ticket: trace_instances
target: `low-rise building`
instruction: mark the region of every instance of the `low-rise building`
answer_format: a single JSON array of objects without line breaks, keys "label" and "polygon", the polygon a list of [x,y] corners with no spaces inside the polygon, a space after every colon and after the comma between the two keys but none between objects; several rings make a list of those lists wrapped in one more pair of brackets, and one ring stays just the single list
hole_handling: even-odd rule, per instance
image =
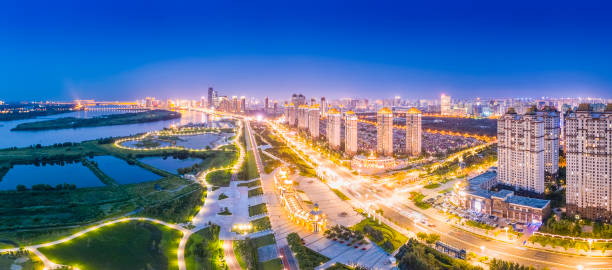
[{"label": "low-rise building", "polygon": [[549,200],[525,197],[516,195],[514,191],[506,190],[492,191],[491,189],[497,185],[497,171],[491,170],[480,175],[470,179],[466,183],[455,185],[455,195],[454,202],[464,209],[477,214],[482,214],[491,215],[509,220],[515,222],[530,224],[542,223],[550,214],[551,210]]}]

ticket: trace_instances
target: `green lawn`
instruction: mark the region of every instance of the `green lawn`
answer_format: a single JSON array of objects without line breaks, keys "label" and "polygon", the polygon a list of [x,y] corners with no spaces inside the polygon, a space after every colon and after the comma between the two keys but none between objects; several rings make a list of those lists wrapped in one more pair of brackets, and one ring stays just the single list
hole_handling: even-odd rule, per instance
[{"label": "green lawn", "polygon": [[253,216],[266,213],[268,212],[265,203],[261,203],[263,204],[254,205],[249,207],[249,216]]},{"label": "green lawn", "polygon": [[411,196],[411,199],[416,206],[424,210],[430,208],[431,206],[431,204],[421,201],[426,197],[422,194],[417,192],[412,191],[414,192],[410,192]]},{"label": "green lawn", "polygon": [[434,189],[439,187],[440,185],[440,183],[430,183],[432,184],[425,185],[424,188],[429,189]]},{"label": "green lawn", "polygon": [[261,218],[251,221],[251,223],[253,226],[253,231],[255,232],[271,229],[271,226],[270,221],[268,217],[264,217],[262,218]]},{"label": "green lawn", "polygon": [[185,256],[186,266],[188,270],[210,269],[210,270],[225,269],[225,263],[222,261],[223,257],[222,245],[218,238],[220,226],[214,225],[201,230],[191,235],[185,247]]},{"label": "green lawn", "polygon": [[258,248],[276,243],[273,233],[268,235],[263,236],[256,238],[247,238],[244,240],[240,240],[234,241],[234,252],[239,263],[243,269],[264,270],[279,270],[283,269],[281,259],[275,259],[264,262],[258,262]]},{"label": "green lawn", "polygon": [[256,196],[263,195],[263,189],[260,187],[254,189],[248,190],[248,197],[252,197]]},{"label": "green lawn", "polygon": [[216,186],[228,187],[230,183],[232,172],[231,174],[231,169],[226,169],[228,170],[222,170],[216,171],[209,173],[206,177],[206,181],[210,184]]},{"label": "green lawn", "polygon": [[302,245],[301,239],[297,233],[292,233],[287,236],[287,240],[289,245],[291,249],[296,255],[296,259],[298,260],[299,268],[303,270],[312,270],[330,259]]},{"label": "green lawn", "polygon": [[246,157],[246,158],[242,166],[238,175],[238,179],[241,180],[250,180],[259,177],[259,174],[257,169],[255,157],[253,151],[248,151]]},{"label": "green lawn", "polygon": [[160,225],[141,222],[128,222],[111,225],[86,234],[76,239],[54,246],[38,249],[54,262],[77,267],[81,269],[146,269],[150,267],[157,269],[178,269],[177,256],[176,252],[182,232]]},{"label": "green lawn", "polygon": [[[409,238],[393,229],[387,225],[383,223],[379,225],[377,221],[375,221],[370,218],[367,218],[350,228],[356,231],[362,231],[371,240],[381,247],[386,251],[390,253],[403,245]],[[382,238],[379,238],[380,235],[374,235],[374,233],[368,233],[367,226],[374,230],[378,231],[382,234]],[[385,242],[389,241],[392,246],[386,246]]]},{"label": "green lawn", "polygon": [[465,224],[469,226],[486,230],[490,230],[495,229],[495,227],[482,223],[476,221],[470,220],[466,220]]},{"label": "green lawn", "polygon": [[245,186],[249,188],[255,187],[257,186],[261,186],[261,181],[259,180],[255,180],[257,181],[253,181],[246,183],[241,183],[237,185],[240,186]]}]

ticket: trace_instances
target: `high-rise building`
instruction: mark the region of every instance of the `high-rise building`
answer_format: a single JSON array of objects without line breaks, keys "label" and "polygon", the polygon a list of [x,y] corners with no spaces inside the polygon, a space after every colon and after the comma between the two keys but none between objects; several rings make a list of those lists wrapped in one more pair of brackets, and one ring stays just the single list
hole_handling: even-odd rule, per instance
[{"label": "high-rise building", "polygon": [[544,164],[545,172],[553,175],[557,174],[559,166],[559,154],[560,122],[560,115],[558,111],[552,107],[546,106],[537,111],[537,115],[541,117],[544,123]]},{"label": "high-rise building", "polygon": [[353,155],[357,153],[358,149],[358,119],[355,113],[349,110],[345,114],[345,152],[349,155]]},{"label": "high-rise building", "polygon": [[413,107],[407,111],[406,116],[406,153],[413,156],[417,156],[421,154],[422,142],[422,113],[418,109]]},{"label": "high-rise building", "polygon": [[232,97],[230,105],[230,111],[235,113],[236,111],[237,113],[239,105],[238,102],[238,97],[236,96],[232,96]]},{"label": "high-rise building", "polygon": [[306,103],[306,99],[304,95],[300,94],[293,94],[291,100],[292,104],[293,102],[295,106],[298,107],[301,105],[307,104]]},{"label": "high-rise building", "polygon": [[327,102],[325,97],[321,97],[320,104],[320,106],[321,114],[325,116],[327,113]]},{"label": "high-rise building", "polygon": [[296,110],[295,106],[293,102],[291,102],[288,106],[288,115],[287,119],[290,126],[294,127],[296,126],[297,118]]},{"label": "high-rise building", "polygon": [[315,139],[319,137],[319,122],[320,118],[319,105],[317,104],[313,104],[315,105],[310,106],[308,113],[309,120],[308,121],[308,128],[311,138]]},{"label": "high-rise building", "polygon": [[204,96],[202,96],[200,100],[200,107],[204,108],[205,106],[206,108],[207,102]]},{"label": "high-rise building", "polygon": [[227,96],[220,96],[218,99],[218,104],[214,107],[217,109],[221,111],[227,112],[231,112],[231,103]]},{"label": "high-rise building", "polygon": [[264,100],[264,112],[267,112],[269,107],[269,100],[267,96],[266,96]]},{"label": "high-rise building", "polygon": [[310,102],[310,106],[317,104],[316,98],[312,97],[314,98],[311,98]]},{"label": "high-rise building", "polygon": [[544,123],[533,108],[527,111],[526,115],[520,115],[511,107],[507,113],[498,119],[498,130],[497,134],[498,142],[498,182],[519,189],[540,193],[544,193]]},{"label": "high-rise building", "polygon": [[586,218],[610,221],[612,217],[612,104],[608,104],[604,112],[595,112],[586,104],[581,104],[576,111],[569,111],[565,121],[567,179],[566,184],[566,202],[567,212],[572,215],[576,214]]},{"label": "high-rise building", "polygon": [[333,108],[328,111],[327,124],[326,130],[328,142],[330,147],[334,149],[339,149],[340,145],[341,138],[340,134],[341,130],[341,115],[339,111]]},{"label": "high-rise building", "polygon": [[308,109],[309,109],[307,105],[300,105],[297,110],[298,126],[299,129],[308,129]]},{"label": "high-rise building", "polygon": [[273,103],[273,112],[275,115],[278,111],[278,103],[279,102],[275,101]]},{"label": "high-rise building", "polygon": [[440,105],[441,111],[441,115],[450,115],[452,114],[451,107],[451,97],[444,94],[441,95]]},{"label": "high-rise building", "polygon": [[245,96],[241,96],[239,105],[239,109],[238,111],[243,113],[246,112],[246,98]]},{"label": "high-rise building", "polygon": [[218,104],[218,96],[216,91],[214,91],[212,87],[209,87],[208,90],[208,100],[207,98],[208,104],[208,108],[215,108]]},{"label": "high-rise building", "polygon": [[385,156],[393,156],[393,112],[389,108],[385,107],[377,111],[377,154]]}]

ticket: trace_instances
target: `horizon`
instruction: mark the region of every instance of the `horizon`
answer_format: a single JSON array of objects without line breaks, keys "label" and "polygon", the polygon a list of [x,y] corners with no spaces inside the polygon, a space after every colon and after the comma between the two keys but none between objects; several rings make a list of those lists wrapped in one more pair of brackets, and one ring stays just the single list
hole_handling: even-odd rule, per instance
[{"label": "horizon", "polygon": [[467,5],[451,3],[370,5],[366,2],[350,2],[319,5],[294,4],[281,2],[261,4],[243,3],[184,3],[180,5],[167,5],[162,2],[132,3],[107,2],[96,4],[67,1],[53,5],[43,2],[37,4],[11,3],[3,9],[0,24],[0,72],[2,99],[7,101],[95,99],[100,100],[132,100],[150,96],[165,98],[195,98],[204,95],[209,85],[228,95],[286,98],[288,93],[303,93],[308,96],[381,98],[432,99],[444,93],[456,98],[571,96],[612,97],[612,69],[607,59],[612,58],[612,37],[606,34],[612,25],[605,12],[610,5],[606,3],[545,2],[507,6],[502,4],[473,2]]}]

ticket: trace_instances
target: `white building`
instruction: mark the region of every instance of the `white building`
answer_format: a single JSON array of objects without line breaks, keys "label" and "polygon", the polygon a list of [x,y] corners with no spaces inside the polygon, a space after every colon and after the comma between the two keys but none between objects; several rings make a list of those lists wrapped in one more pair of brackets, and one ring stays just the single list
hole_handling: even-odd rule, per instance
[{"label": "white building", "polygon": [[565,121],[567,178],[566,185],[566,197],[567,213],[575,214],[592,219],[610,220],[612,216],[612,104],[608,104],[605,112],[592,112],[587,104],[581,104],[577,111],[569,112]]},{"label": "white building", "polygon": [[385,107],[377,111],[377,154],[385,156],[393,156],[393,112],[389,108]]},{"label": "white building", "polygon": [[536,113],[541,117],[544,123],[544,166],[545,172],[555,175],[558,171],[559,165],[559,154],[560,122],[560,116],[559,112],[555,109],[551,107],[546,107]]},{"label": "white building", "polygon": [[345,152],[349,155],[353,155],[357,153],[358,147],[358,119],[353,111],[350,110],[345,113]]},{"label": "white building", "polygon": [[308,128],[311,138],[315,139],[319,137],[319,121],[320,117],[319,106],[320,105],[316,104],[311,106],[310,107],[308,111],[308,119],[309,117],[308,124]]},{"label": "white building", "polygon": [[498,182],[520,189],[540,193],[544,193],[544,123],[534,110],[530,110],[524,115],[518,115],[511,107],[508,112],[501,117],[498,121],[498,131],[497,135],[498,139]]},{"label": "white building", "polygon": [[443,95],[442,93],[440,102],[441,110],[441,115],[450,115],[452,114],[451,107],[451,97],[444,94]]},{"label": "white building", "polygon": [[308,129],[308,111],[309,107],[306,105],[300,105],[297,110],[297,114],[298,128],[301,129]]},{"label": "white building", "polygon": [[418,109],[413,107],[406,112],[406,153],[413,156],[417,156],[421,154],[422,142],[422,113]]},{"label": "white building", "polygon": [[334,108],[327,111],[328,116],[327,125],[327,136],[328,142],[330,147],[334,149],[339,149],[340,145],[341,119],[341,115],[339,111]]}]

